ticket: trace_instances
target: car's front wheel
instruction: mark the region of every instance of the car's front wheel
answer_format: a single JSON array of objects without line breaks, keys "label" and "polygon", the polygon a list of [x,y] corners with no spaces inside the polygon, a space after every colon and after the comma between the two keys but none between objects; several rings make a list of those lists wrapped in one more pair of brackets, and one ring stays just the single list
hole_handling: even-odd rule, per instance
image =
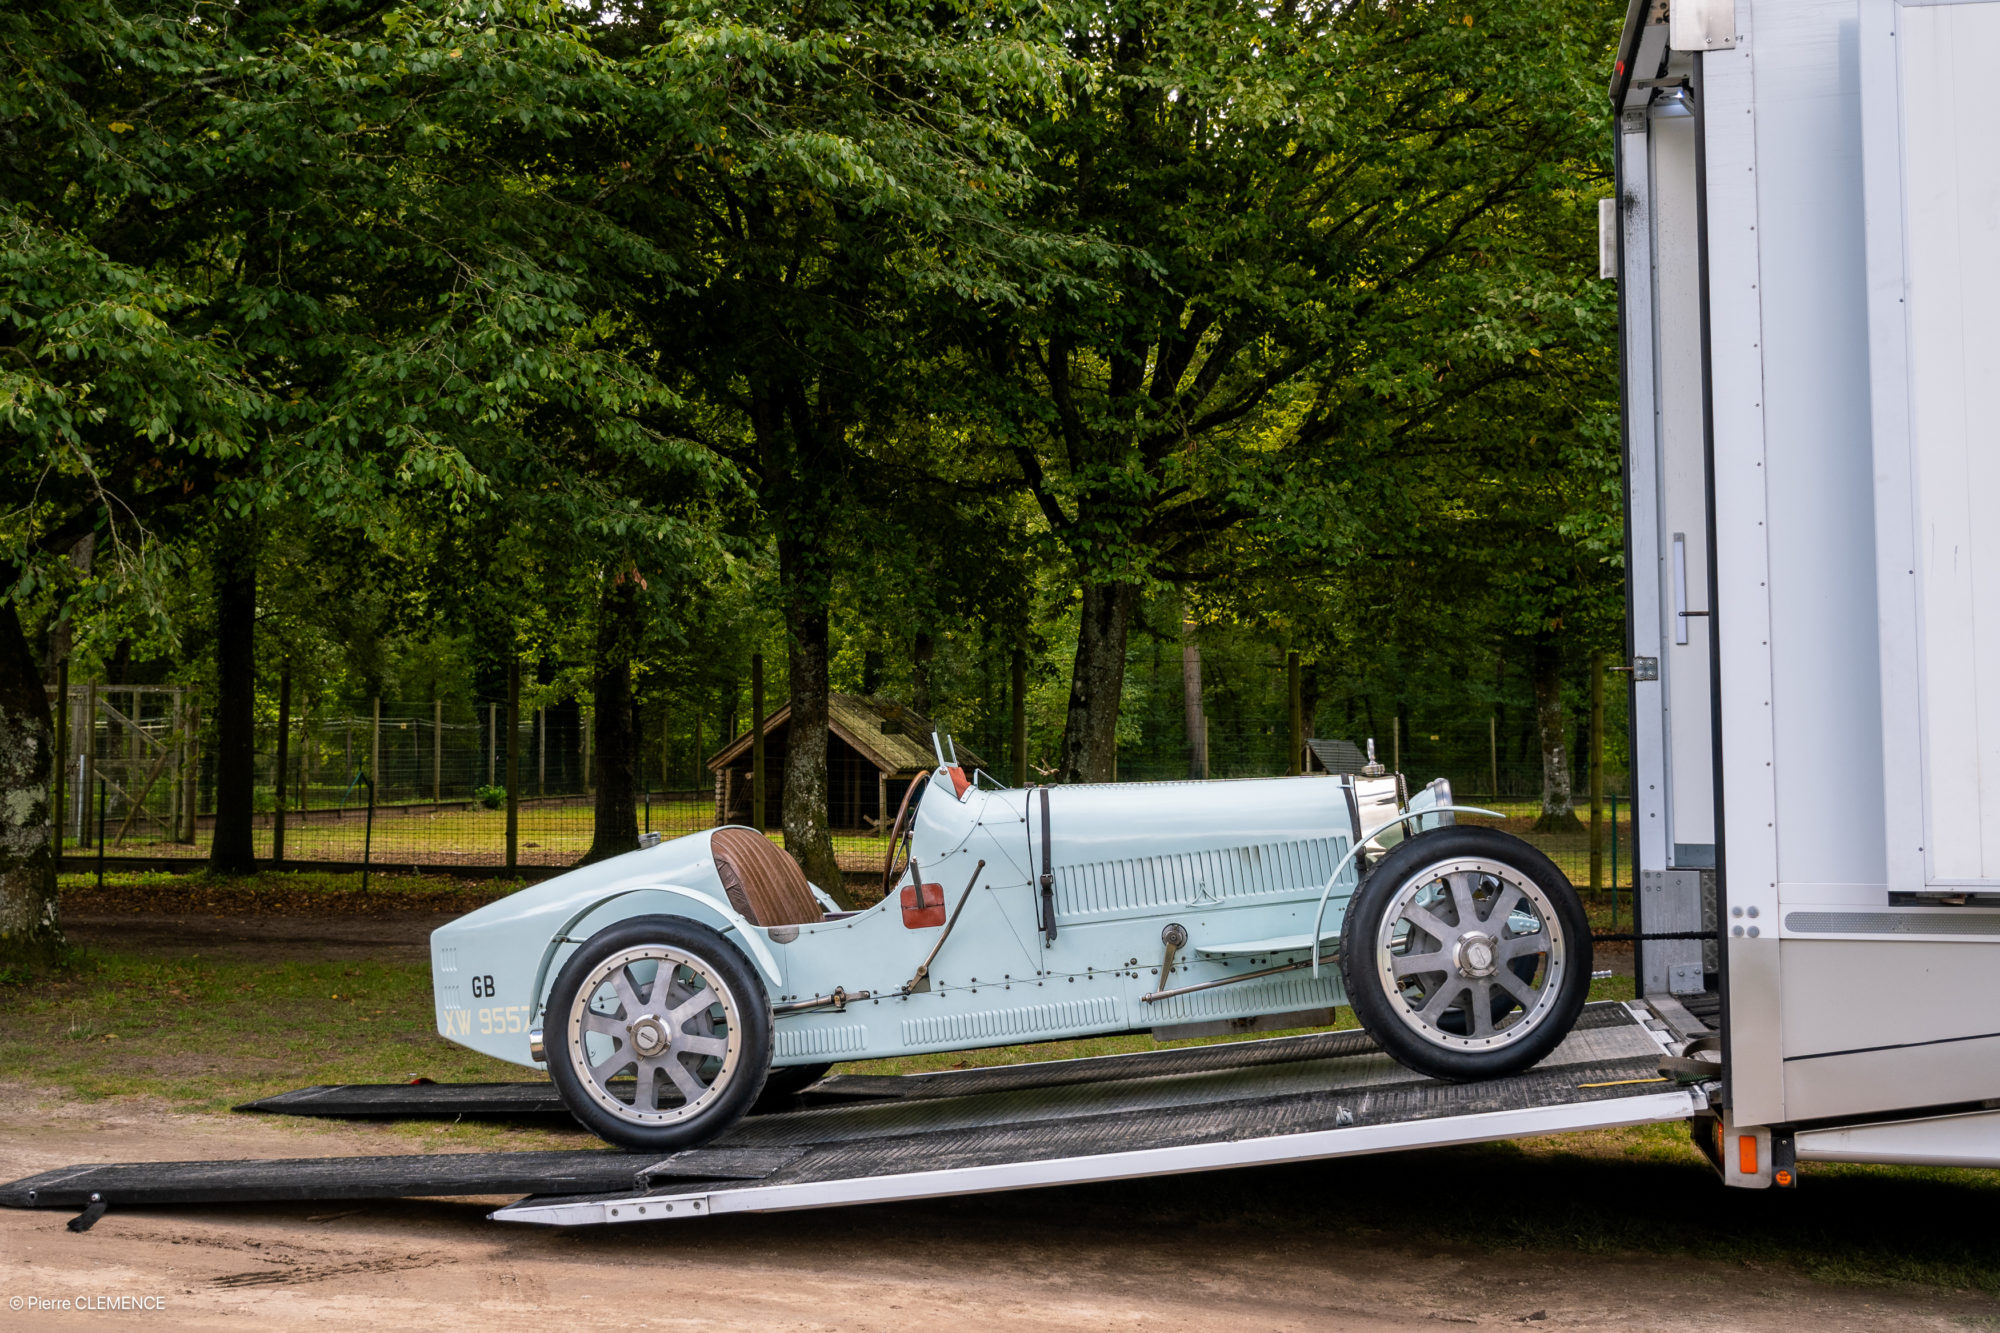
[{"label": "car's front wheel", "polygon": [[770,1004],[761,981],[743,955],[712,928],[683,918],[656,916],[621,921],[591,936],[561,968],[549,995],[547,1048],[551,1078],[575,1119],[610,1142],[636,1150],[671,1150],[700,1144],[727,1129],[755,1103],[769,1070],[772,1047]]},{"label": "car's front wheel", "polygon": [[1490,828],[1457,825],[1408,838],[1383,858],[1353,897],[1343,922],[1339,957],[1347,994],[1364,1029],[1392,1056],[1413,1070],[1443,1079],[1468,1081],[1518,1072],[1544,1058],[1569,1033],[1587,997],[1591,976],[1592,944],[1583,905],[1567,879],[1547,857],[1518,838]]}]

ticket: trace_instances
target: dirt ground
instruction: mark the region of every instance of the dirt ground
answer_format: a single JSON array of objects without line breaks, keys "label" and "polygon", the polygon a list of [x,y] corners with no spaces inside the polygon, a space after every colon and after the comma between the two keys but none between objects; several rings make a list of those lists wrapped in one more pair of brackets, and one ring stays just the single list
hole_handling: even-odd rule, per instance
[{"label": "dirt ground", "polygon": [[[1249,1172],[844,1211],[727,1218],[571,1233],[486,1221],[495,1199],[111,1211],[87,1234],[70,1234],[65,1213],[0,1211],[0,1326],[36,1329],[150,1322],[166,1327],[421,1327],[542,1328],[596,1316],[622,1328],[926,1329],[1397,1329],[1460,1325],[1629,1330],[1935,1330],[2000,1327],[2000,1307],[1981,1297],[1841,1287],[1754,1263],[1627,1255],[1554,1255],[1410,1241],[1356,1227],[1328,1227],[1308,1205],[1288,1215],[1288,1200],[1355,1184],[1339,1162],[1286,1172]],[[232,1116],[187,1116],[130,1104],[85,1106],[0,1084],[0,1178],[13,1179],[75,1161],[294,1156],[385,1151],[379,1130]],[[127,1298],[152,1305],[127,1311],[11,1308],[13,1300]],[[1459,1196],[1436,1199],[1442,1210],[1501,1209],[1472,1172]]]}]

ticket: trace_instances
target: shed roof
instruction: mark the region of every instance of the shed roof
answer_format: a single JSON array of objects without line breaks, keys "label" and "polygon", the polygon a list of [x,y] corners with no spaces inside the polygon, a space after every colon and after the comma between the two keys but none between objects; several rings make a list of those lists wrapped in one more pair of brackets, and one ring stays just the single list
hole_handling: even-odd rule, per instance
[{"label": "shed roof", "polygon": [[[881,696],[861,696],[836,692],[829,695],[829,729],[886,775],[911,774],[934,766],[935,756],[931,743],[932,721],[908,707]],[[754,733],[747,729],[707,761],[707,767],[716,771],[739,760],[751,747]],[[766,737],[789,726],[789,702],[764,718],[763,729]],[[961,763],[969,769],[986,767],[985,761],[961,744],[956,747]]]},{"label": "shed roof", "polygon": [[1360,747],[1346,740],[1309,738],[1306,742],[1309,752],[1330,775],[1358,775],[1362,773],[1367,760]]}]

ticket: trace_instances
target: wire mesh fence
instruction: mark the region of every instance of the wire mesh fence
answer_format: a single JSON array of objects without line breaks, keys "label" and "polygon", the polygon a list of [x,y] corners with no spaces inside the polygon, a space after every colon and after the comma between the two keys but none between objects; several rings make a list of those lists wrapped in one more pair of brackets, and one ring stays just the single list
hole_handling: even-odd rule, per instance
[{"label": "wire mesh fence", "polygon": [[[381,700],[357,710],[291,716],[281,730],[275,709],[256,726],[252,851],[264,861],[474,867],[507,865],[508,709],[496,700],[467,705]],[[61,701],[50,691],[63,755],[59,826],[61,854],[70,857],[206,859],[215,827],[216,736],[193,691],[185,687],[80,685]],[[516,865],[554,867],[574,864],[592,845],[595,820],[590,710],[572,701],[522,715],[513,739],[518,769]],[[1522,831],[1538,815],[1543,776],[1540,749],[1490,717],[1405,731],[1399,718],[1376,743],[1379,760],[1418,783],[1445,776],[1461,801],[1503,808]],[[700,755],[691,751],[640,766],[639,826],[671,838],[718,824],[717,794]],[[1290,730],[1286,718],[1211,718],[1205,728],[1208,777],[1269,777],[1287,772]],[[1191,777],[1184,741],[1170,748],[1141,741],[1120,749],[1119,780],[1140,781]],[[881,867],[889,844],[879,828],[833,830],[841,868],[855,875]],[[1588,882],[1588,838],[1581,826],[1532,836],[1577,882]],[[1607,770],[1606,789],[1622,798],[1625,774]],[[1589,776],[1579,764],[1574,781],[1580,807]]]}]

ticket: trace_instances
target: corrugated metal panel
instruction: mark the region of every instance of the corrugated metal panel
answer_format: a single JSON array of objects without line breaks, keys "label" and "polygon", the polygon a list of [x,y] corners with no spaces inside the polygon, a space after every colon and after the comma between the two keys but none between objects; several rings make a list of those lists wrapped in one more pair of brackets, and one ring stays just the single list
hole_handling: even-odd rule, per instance
[{"label": "corrugated metal panel", "polygon": [[845,1025],[836,1027],[816,1027],[782,1026],[775,1034],[775,1053],[781,1057],[832,1055],[863,1050],[867,1043],[867,1028],[859,1025]]},{"label": "corrugated metal panel", "polygon": [[1024,1036],[1039,1032],[1079,1029],[1120,1023],[1122,1016],[1121,1004],[1116,998],[1106,996],[1090,999],[911,1019],[902,1023],[902,1041],[910,1046]]}]

